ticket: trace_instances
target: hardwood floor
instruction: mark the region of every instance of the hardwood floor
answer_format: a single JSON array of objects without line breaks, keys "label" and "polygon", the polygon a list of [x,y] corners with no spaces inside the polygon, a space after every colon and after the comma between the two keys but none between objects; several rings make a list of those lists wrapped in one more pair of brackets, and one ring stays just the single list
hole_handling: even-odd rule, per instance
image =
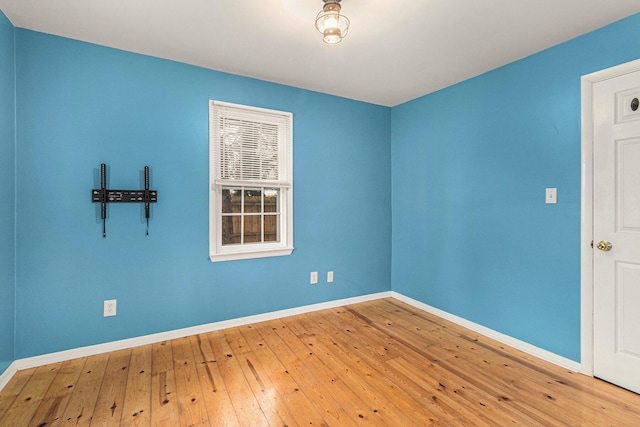
[{"label": "hardwood floor", "polygon": [[271,426],[503,426],[507,425],[544,426],[635,426],[640,425],[640,396],[596,379],[569,372],[390,298],[225,330],[19,371],[0,394],[0,427],[45,426]]}]

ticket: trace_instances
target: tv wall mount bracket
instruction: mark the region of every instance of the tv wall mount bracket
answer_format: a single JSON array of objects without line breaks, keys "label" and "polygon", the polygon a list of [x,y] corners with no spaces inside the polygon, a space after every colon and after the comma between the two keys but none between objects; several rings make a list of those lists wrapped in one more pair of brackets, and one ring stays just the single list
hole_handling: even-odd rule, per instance
[{"label": "tv wall mount bracket", "polygon": [[144,190],[115,190],[107,189],[106,178],[106,164],[102,163],[100,169],[101,188],[92,190],[92,202],[97,203],[101,203],[101,216],[103,223],[103,238],[106,238],[106,229],[107,207],[107,203],[144,203],[145,207],[146,229],[146,236],[149,232],[150,203],[157,203],[157,190],[149,190],[149,166],[144,166]]}]

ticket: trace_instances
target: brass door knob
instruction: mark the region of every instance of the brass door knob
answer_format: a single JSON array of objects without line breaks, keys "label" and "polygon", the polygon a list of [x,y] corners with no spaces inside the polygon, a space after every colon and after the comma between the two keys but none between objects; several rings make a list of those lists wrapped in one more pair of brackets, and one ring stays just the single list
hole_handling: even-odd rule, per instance
[{"label": "brass door knob", "polygon": [[609,241],[603,240],[604,241],[600,241],[597,245],[597,249],[607,252],[611,250],[612,249],[612,245]]}]

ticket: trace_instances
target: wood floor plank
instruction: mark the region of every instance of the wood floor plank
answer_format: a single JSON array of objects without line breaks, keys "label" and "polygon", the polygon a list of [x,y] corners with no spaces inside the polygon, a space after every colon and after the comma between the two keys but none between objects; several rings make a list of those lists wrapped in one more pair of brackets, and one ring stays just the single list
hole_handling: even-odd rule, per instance
[{"label": "wood floor plank", "polygon": [[[426,341],[425,349],[443,364],[447,364],[442,360],[455,359],[456,365],[463,366],[464,370],[472,374],[475,380],[484,379],[486,387],[498,385],[492,392],[495,398],[510,405],[516,405],[515,414],[527,414],[545,423],[572,425],[593,422],[600,419],[616,420],[620,415],[620,411],[607,417],[605,409],[594,401],[592,406],[588,404],[589,396],[583,393],[580,400],[573,399],[571,391],[566,389],[567,384],[559,378],[573,375],[554,365],[541,361],[534,364],[529,360],[531,356],[523,354],[486,337],[470,335],[470,331],[405,305],[410,317],[396,309],[404,304],[391,299],[390,304],[396,307],[392,316],[382,315],[385,311],[382,305],[373,306],[368,303],[357,307],[359,312],[386,319],[378,324],[383,328],[398,325],[405,339],[415,342]],[[581,412],[566,411],[565,407],[575,405],[581,406]],[[620,419],[623,423],[628,422],[628,415],[622,415]],[[562,396],[562,402],[557,402],[556,395]],[[536,382],[527,381],[532,376],[536,378]],[[596,402],[602,402],[604,396],[600,396]],[[566,388],[557,394],[558,387]],[[526,386],[518,385],[526,382]],[[397,333],[386,331],[391,334]]]},{"label": "wood floor plank", "polygon": [[[430,412],[426,418],[421,417],[429,411],[424,411],[422,407],[417,411],[409,412],[392,397],[395,393],[401,393],[396,384],[389,382],[380,375],[373,366],[367,364],[349,348],[352,343],[336,339],[340,332],[331,328],[325,328],[321,313],[312,313],[290,324],[290,328],[300,334],[304,330],[305,341],[319,357],[320,361],[335,371],[341,373],[341,379],[363,399],[365,408],[358,413],[358,417],[386,425],[429,425],[435,421]],[[342,396],[340,402],[344,401]]]},{"label": "wood floor plank", "polygon": [[133,349],[129,367],[126,388],[121,426],[134,427],[151,426],[151,385],[152,363],[152,345],[145,345]]},{"label": "wood floor plank", "polygon": [[[525,411],[505,405],[509,398],[505,396],[506,392],[496,395],[494,391],[476,383],[476,379],[467,375],[463,366],[457,366],[453,369],[439,360],[431,360],[423,354],[415,354],[411,351],[407,351],[402,355],[387,362],[399,372],[403,372],[420,384],[431,389],[434,402],[445,403],[452,407],[455,412],[464,415],[465,419],[470,420],[479,419],[473,423],[481,425],[483,421],[493,425],[497,424],[501,425],[516,424],[524,425],[535,424],[549,425],[550,423]],[[439,415],[444,418],[449,418],[449,416]]]},{"label": "wood floor plank", "polygon": [[[356,425],[354,420],[357,414],[347,412],[335,395],[339,394],[341,387],[333,390],[328,384],[331,378],[337,378],[340,374],[321,372],[322,367],[317,363],[317,358],[295,336],[291,337],[285,325],[281,321],[277,320],[261,325],[259,331],[269,347],[274,353],[282,365],[286,366],[286,373],[290,375],[297,384],[301,385],[293,391],[304,394],[312,404],[315,411],[309,413],[308,425]],[[302,350],[298,352],[291,349],[301,345]]]},{"label": "wood floor plank", "polygon": [[[344,353],[331,334],[327,334],[324,330],[313,326],[313,321],[305,317],[296,317],[295,321],[284,319],[285,323],[293,333],[300,337],[302,345],[316,354],[317,358],[309,359],[316,362],[312,367],[314,372],[324,372],[325,378],[336,389],[332,389],[331,393],[345,409],[354,422],[366,421],[374,425],[413,425],[412,419],[388,402],[383,401],[368,384],[370,378],[361,378],[348,359],[344,358]],[[296,351],[301,353],[304,347],[299,347]]]},{"label": "wood floor plank", "polygon": [[240,332],[237,328],[232,328],[224,331],[225,337],[231,352],[237,356],[242,355],[247,352],[251,352],[251,348],[248,343],[246,339]]},{"label": "wood floor plank", "polygon": [[[414,336],[408,337],[403,335],[412,333],[401,328],[397,332],[390,329],[395,326],[389,322],[384,324],[372,324],[384,335],[394,336],[396,340],[417,355],[420,359],[429,360],[440,365],[447,366],[446,370],[465,380],[467,387],[471,387],[484,393],[484,398],[478,402],[485,411],[495,405],[499,405],[501,409],[500,413],[515,415],[520,414],[526,417],[530,422],[534,421],[538,423],[546,424],[553,423],[553,419],[548,416],[544,411],[527,402],[520,402],[504,391],[509,385],[503,383],[504,389],[493,387],[495,381],[487,373],[487,368],[481,361],[466,366],[473,374],[469,374],[464,369],[460,369],[460,364],[464,362],[456,357],[455,353],[447,352],[440,354],[440,346],[425,346],[420,343],[420,339]],[[353,314],[355,318],[366,319],[362,314],[350,312],[348,309],[340,313],[341,316],[349,316]],[[396,353],[399,355],[408,350]],[[511,406],[516,407],[511,411]]]},{"label": "wood floor plank", "polygon": [[[377,408],[390,408],[389,413],[397,419],[391,421],[398,425],[430,425],[437,421],[437,417],[422,403],[418,402],[405,393],[396,382],[386,376],[384,371],[372,361],[377,357],[384,361],[387,355],[381,354],[373,348],[368,348],[364,346],[354,345],[354,340],[358,340],[359,330],[362,326],[353,325],[346,325],[334,318],[325,311],[310,313],[307,317],[310,321],[306,326],[332,332],[331,337],[337,344],[332,347],[340,359],[346,362],[350,371],[356,373],[353,378],[360,381],[360,387],[376,404]],[[404,414],[410,414],[410,418],[405,420],[401,419]]]},{"label": "wood floor plank", "polygon": [[[470,334],[470,331],[393,299],[386,299],[385,304],[395,307],[394,321],[405,328],[412,326],[425,338],[436,335],[442,332],[452,338],[444,339],[441,335],[438,342],[439,347],[452,349],[457,346],[459,358],[468,359],[471,363],[481,361],[485,363],[490,358],[493,363],[505,367],[505,371],[518,371],[508,373],[509,377],[526,378],[546,387],[548,386],[553,393],[545,392],[544,397],[548,399],[556,394],[560,394],[578,404],[585,404],[598,409],[604,401],[610,407],[631,412],[640,419],[640,408],[637,404],[637,395],[606,383],[578,374],[571,372],[547,362],[541,361],[523,352],[506,346],[496,341],[478,334]],[[609,401],[610,390],[617,391],[617,399]],[[431,330],[415,327],[421,324],[430,324]],[[382,306],[371,306],[377,313],[381,313]],[[501,374],[502,369],[493,373]]]},{"label": "wood floor plank", "polygon": [[[483,397],[478,396],[477,391],[469,387],[465,387],[460,379],[456,379],[441,373],[434,373],[433,370],[423,369],[423,363],[417,365],[411,362],[405,357],[397,357],[386,362],[394,371],[396,376],[404,375],[404,383],[414,382],[417,388],[417,393],[424,401],[434,404],[430,408],[439,418],[454,421],[456,425],[465,426],[492,426],[498,423],[505,425],[518,424],[518,419],[498,412],[497,416],[476,408],[477,402],[481,402]],[[454,385],[448,388],[444,383]],[[421,369],[416,369],[418,365]]]},{"label": "wood floor plank", "polygon": [[33,374],[36,370],[36,368],[22,370],[17,372],[5,387],[0,393],[0,421],[3,417],[3,416],[14,403],[16,399]]},{"label": "wood floor plank", "polygon": [[[350,332],[341,341],[344,346],[352,346],[350,350],[369,365],[377,370],[377,376],[381,376],[393,381],[402,391],[416,396],[419,402],[437,415],[445,416],[449,419],[455,419],[457,425],[482,425],[479,418],[467,412],[467,420],[459,414],[460,408],[451,406],[434,391],[442,391],[442,385],[437,381],[433,381],[427,384],[416,382],[415,374],[407,375],[388,363],[396,360],[388,358],[393,345],[398,345],[384,336],[375,339],[370,330],[365,341],[360,340],[355,332],[359,326],[355,322],[348,325],[342,324],[338,325],[343,328],[348,328]],[[402,349],[393,356],[397,358],[403,355],[408,349]],[[424,366],[414,365],[413,369]],[[318,323],[322,322],[321,318]]]},{"label": "wood floor plank", "polygon": [[291,373],[272,350],[267,342],[255,325],[240,327],[239,329],[255,356],[260,362],[283,403],[287,408],[293,418],[293,422],[286,424],[290,427],[298,425],[313,425],[314,421],[323,419],[323,415],[318,406],[314,404],[304,392],[302,385],[296,382],[296,373]]},{"label": "wood floor plank", "polygon": [[0,393],[0,427],[114,426],[260,426],[279,427],[324,426],[499,426],[512,425],[535,426],[640,426],[640,396],[605,382],[558,367],[390,297],[249,325],[18,371]]},{"label": "wood floor plank", "polygon": [[[396,330],[387,329],[379,332],[393,337],[401,347],[400,350],[389,346],[388,351],[390,356],[396,358],[401,357],[405,359],[411,360],[411,363],[422,363],[422,368],[427,369],[434,366],[439,366],[451,359],[457,359],[455,354],[433,354],[429,352],[430,346],[421,343],[420,337],[413,336],[411,331],[402,329]],[[448,367],[445,371],[448,375],[452,375],[458,383],[460,388],[468,390],[479,389],[476,384],[465,375],[460,375],[456,367],[451,367],[450,361]],[[499,400],[499,396],[494,396],[485,389],[484,394],[480,394],[476,403],[486,408],[489,402]],[[440,377],[438,383],[441,389],[446,389],[449,384],[448,381]],[[393,324],[384,319],[379,328],[392,328]],[[344,310],[343,314],[348,316],[348,310]],[[362,314],[359,314],[359,318],[363,318]],[[425,361],[430,364],[425,366]]]},{"label": "wood floor plank", "polygon": [[195,359],[192,350],[189,337],[173,340],[172,344],[176,384],[176,395],[178,406],[180,425],[185,426],[209,426],[210,424],[195,363]]},{"label": "wood floor plank", "polygon": [[262,364],[260,360],[251,349],[239,329],[233,328],[225,331],[224,335],[237,361],[243,372],[244,376],[252,390],[255,397],[258,402],[263,413],[270,426],[292,426],[296,424],[286,405],[284,404],[284,400],[270,379],[269,373]]},{"label": "wood floor plank", "polygon": [[230,397],[220,372],[217,361],[210,344],[209,340],[204,335],[198,335],[189,337],[193,351],[200,382],[205,405],[207,409],[210,421],[213,426],[233,426],[240,425],[237,417]]},{"label": "wood floor plank", "polygon": [[63,363],[57,363],[52,365],[41,366],[36,369],[31,376],[16,398],[14,403],[0,419],[0,426],[30,426],[32,419],[62,364]]},{"label": "wood floor plank", "polygon": [[309,374],[314,376],[327,395],[332,397],[332,404],[344,411],[351,420],[359,424],[363,419],[374,425],[386,424],[380,412],[374,409],[358,394],[352,384],[344,381],[346,378],[343,372],[348,371],[349,367],[345,362],[336,360],[328,349],[317,344],[323,341],[330,342],[331,338],[326,336],[320,331],[310,331],[305,328],[303,320],[306,316],[294,318],[300,321],[295,321],[290,318],[279,321],[286,327],[274,329],[293,353],[304,355],[304,364],[309,369]]},{"label": "wood floor plank", "polygon": [[179,417],[176,382],[175,377],[172,345],[172,341],[164,341],[152,345],[151,399],[151,425],[159,427],[173,427],[179,425]]},{"label": "wood floor plank", "polygon": [[245,425],[268,426],[269,422],[262,410],[239,364],[239,358],[234,353],[225,336],[223,331],[206,334],[220,371],[221,377],[230,395],[234,396],[232,403],[240,425]]},{"label": "wood floor plank", "polygon": [[66,427],[86,427],[90,425],[109,358],[109,353],[92,356],[87,358],[82,371],[73,389],[71,398],[64,411],[57,422],[52,423],[51,427],[65,426]]},{"label": "wood floor plank", "polygon": [[63,362],[54,379],[32,419],[31,424],[39,426],[48,426],[59,421],[69,402],[74,388],[86,362],[86,358],[81,358]]},{"label": "wood floor plank", "polygon": [[[492,416],[506,415],[523,417],[530,422],[548,425],[559,422],[536,405],[528,400],[519,400],[514,398],[513,394],[514,390],[509,388],[508,381],[495,385],[501,379],[494,377],[493,373],[489,373],[486,364],[481,359],[470,364],[462,365],[465,361],[458,356],[455,351],[446,350],[437,345],[423,343],[417,335],[412,331],[401,328],[396,330],[393,323],[389,322],[383,323],[370,323],[380,333],[384,336],[389,335],[404,346],[405,350],[397,352],[397,355],[414,353],[420,360],[428,360],[432,363],[446,367],[447,371],[452,373],[465,381],[466,387],[481,391],[484,395],[477,403],[482,406],[483,410]],[[352,321],[359,319],[369,319],[360,313],[354,313],[348,309],[337,313],[342,317],[346,316]],[[365,311],[363,307],[358,307],[360,311]],[[566,414],[561,414],[561,418],[566,418]]]},{"label": "wood floor plank", "polygon": [[90,426],[103,426],[105,427],[119,425],[122,415],[126,385],[131,357],[132,349],[126,349],[110,353],[103,379],[99,392]]}]

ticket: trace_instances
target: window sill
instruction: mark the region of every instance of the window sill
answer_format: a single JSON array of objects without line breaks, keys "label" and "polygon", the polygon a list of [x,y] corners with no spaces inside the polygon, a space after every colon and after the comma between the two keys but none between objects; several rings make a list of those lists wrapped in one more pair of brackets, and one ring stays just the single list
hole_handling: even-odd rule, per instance
[{"label": "window sill", "polygon": [[290,248],[270,249],[258,251],[239,252],[219,253],[215,254],[210,254],[210,258],[212,262],[239,260],[260,258],[280,256],[287,256],[291,254],[294,248]]}]

